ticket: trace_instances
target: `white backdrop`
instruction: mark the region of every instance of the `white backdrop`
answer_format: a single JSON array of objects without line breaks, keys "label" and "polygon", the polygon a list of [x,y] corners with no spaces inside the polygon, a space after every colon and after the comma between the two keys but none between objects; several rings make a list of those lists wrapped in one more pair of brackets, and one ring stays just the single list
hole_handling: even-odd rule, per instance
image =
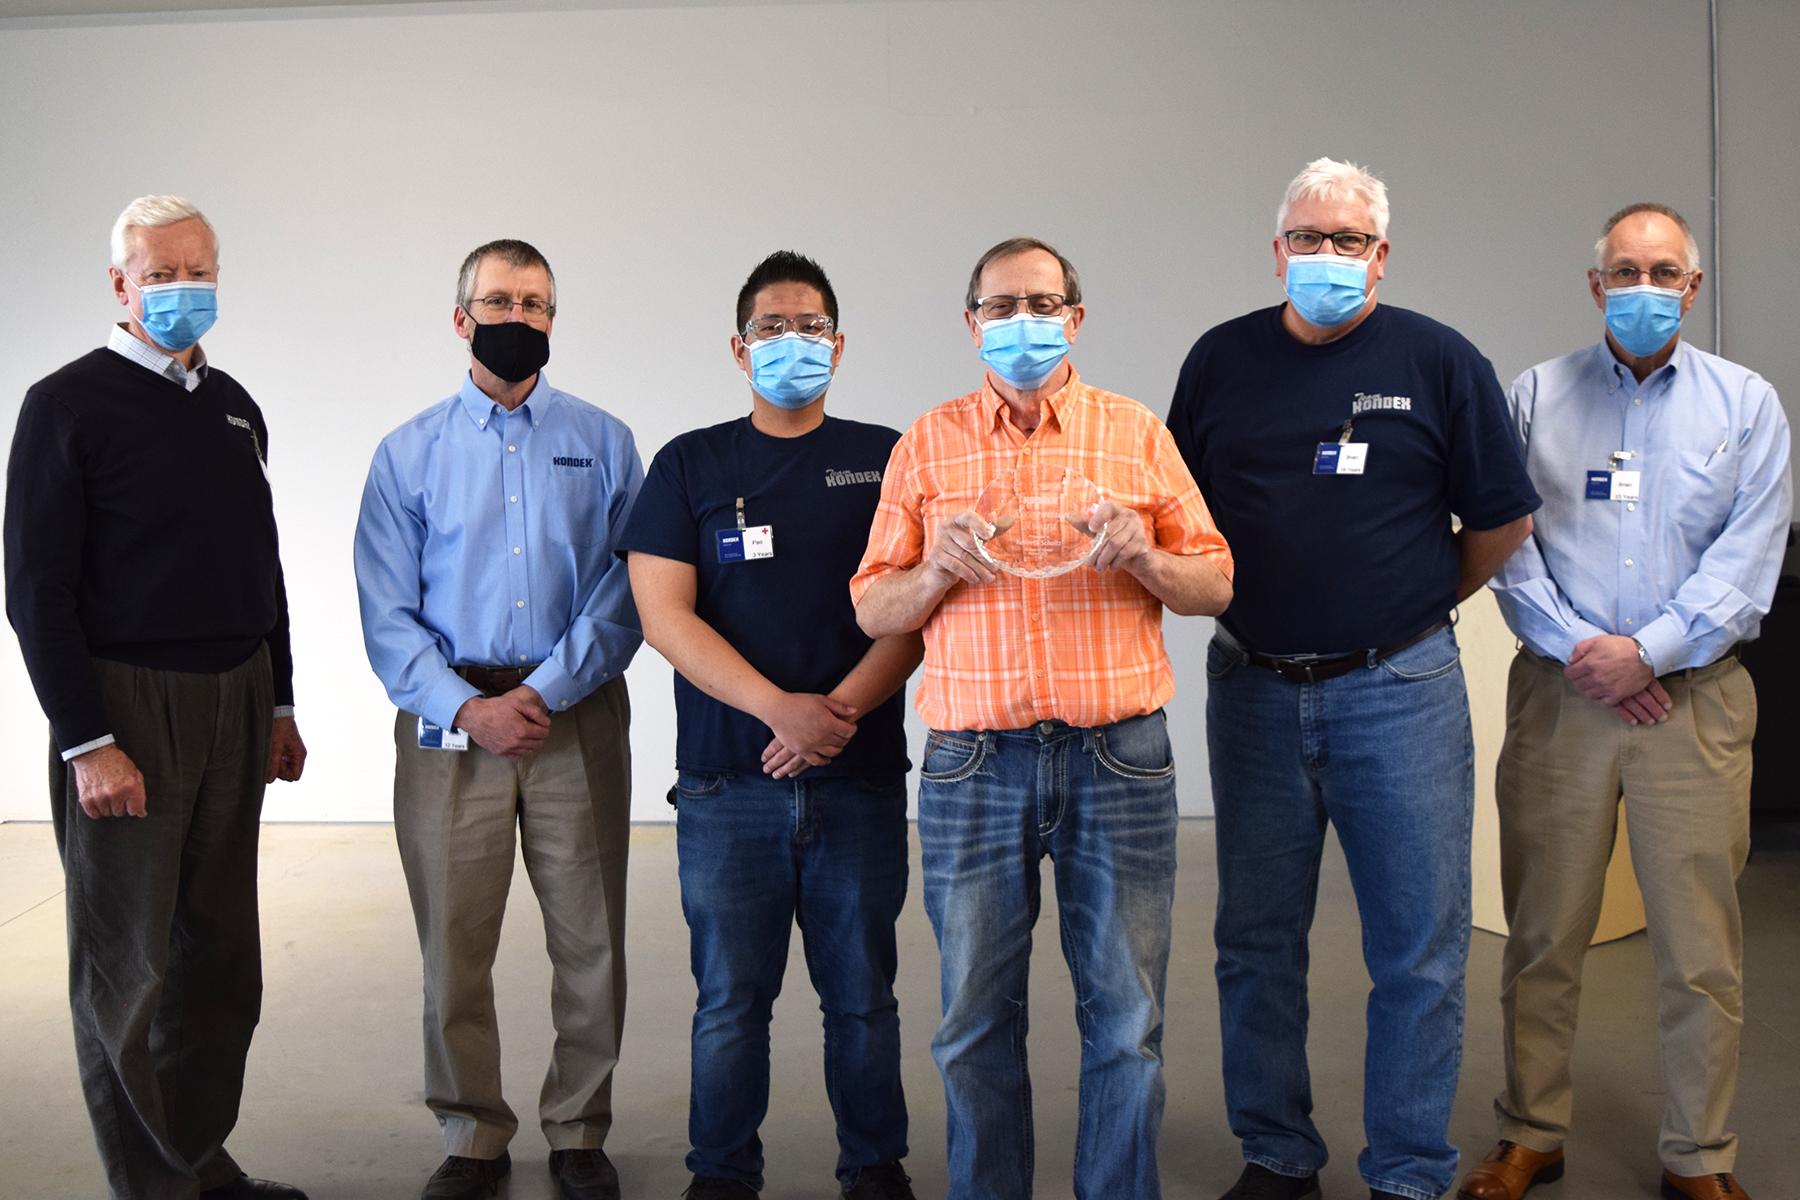
[{"label": "white backdrop", "polygon": [[[207,354],[247,385],[266,411],[293,618],[300,723],[312,753],[305,781],[270,790],[271,819],[388,819],[392,712],[362,653],[349,550],[369,454],[386,430],[454,390],[466,360],[449,327],[455,271],[467,249],[498,235],[526,238],[548,254],[561,286],[549,378],[628,421],[646,461],[674,433],[741,414],[748,396],[726,353],[736,287],[764,253],[790,247],[817,257],[837,285],[848,346],[829,409],[902,427],[931,405],[977,386],[981,372],[960,320],[960,294],[973,258],[997,239],[1026,232],[1053,241],[1081,268],[1090,316],[1075,360],[1087,379],[1165,412],[1179,363],[1195,336],[1223,318],[1280,300],[1268,246],[1280,189],[1304,161],[1323,152],[1367,162],[1391,185],[1394,251],[1382,296],[1457,325],[1492,357],[1502,378],[1599,336],[1582,275],[1599,220],[1623,202],[1659,198],[1704,221],[1707,197],[1706,6],[1687,0],[1561,2],[1037,3],[995,2],[632,7],[477,2],[176,18],[0,20],[0,241],[13,285],[0,373],[0,424],[7,428],[29,383],[101,342],[116,315],[105,279],[107,230],[123,203],[144,192],[182,193],[203,206],[222,234],[221,317]],[[0,638],[0,818],[43,818],[44,724],[10,638]],[[669,668],[646,648],[632,668],[637,819],[663,818],[674,750]],[[1184,812],[1209,813],[1202,721],[1207,621],[1168,621],[1180,692],[1172,707]],[[1669,64],[1648,94],[1602,64],[1623,58]]]}]

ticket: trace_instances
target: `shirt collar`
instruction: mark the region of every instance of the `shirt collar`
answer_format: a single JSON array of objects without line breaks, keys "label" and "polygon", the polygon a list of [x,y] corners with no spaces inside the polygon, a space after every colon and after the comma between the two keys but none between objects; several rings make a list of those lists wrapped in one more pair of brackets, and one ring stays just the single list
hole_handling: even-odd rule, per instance
[{"label": "shirt collar", "polygon": [[[1040,399],[1044,422],[1052,424],[1060,432],[1065,430],[1082,395],[1078,371],[1070,363],[1070,375],[1064,386],[1048,396]],[[992,421],[990,429],[998,428],[1009,405],[993,386],[992,371],[985,374],[981,394],[983,409],[989,413]]]},{"label": "shirt collar", "polygon": [[1658,382],[1670,383],[1686,367],[1690,349],[1685,339],[1679,339],[1668,362],[1648,375],[1640,386],[1628,367],[1617,358],[1608,342],[1603,337],[1596,351],[1601,370],[1604,374],[1609,394],[1624,388],[1629,392],[1646,389]]},{"label": "shirt collar", "polygon": [[117,323],[112,328],[107,344],[109,349],[155,373],[192,391],[205,378],[207,366],[203,349],[195,346],[195,363],[191,371],[159,347],[136,337],[125,323]]},{"label": "shirt collar", "polygon": [[[495,409],[499,407],[495,401],[476,386],[470,373],[466,372],[459,391],[459,398],[465,411],[478,428],[484,428]],[[544,373],[540,369],[535,385],[517,411],[525,411],[529,415],[535,405],[540,414],[552,391]]]}]

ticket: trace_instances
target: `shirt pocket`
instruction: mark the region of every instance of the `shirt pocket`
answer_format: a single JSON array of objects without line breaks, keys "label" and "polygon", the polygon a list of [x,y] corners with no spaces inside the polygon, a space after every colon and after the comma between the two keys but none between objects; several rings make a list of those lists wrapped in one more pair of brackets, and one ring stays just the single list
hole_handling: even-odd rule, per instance
[{"label": "shirt pocket", "polygon": [[551,541],[564,544],[593,547],[606,545],[610,533],[609,500],[602,483],[604,477],[595,471],[567,472],[555,471],[538,484],[535,506],[542,536]]},{"label": "shirt pocket", "polygon": [[[1664,497],[1663,509],[1690,539],[1710,542],[1721,532],[1734,504],[1737,460],[1729,444],[1721,451],[1716,443],[1706,449],[1677,451],[1667,486],[1671,491]],[[1727,435],[1720,439],[1729,443]]]}]

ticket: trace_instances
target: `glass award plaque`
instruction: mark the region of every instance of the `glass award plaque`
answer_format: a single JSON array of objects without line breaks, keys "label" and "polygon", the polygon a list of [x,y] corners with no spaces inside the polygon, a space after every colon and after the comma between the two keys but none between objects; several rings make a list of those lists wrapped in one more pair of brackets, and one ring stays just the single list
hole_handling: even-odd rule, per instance
[{"label": "glass award plaque", "polygon": [[1089,561],[1107,537],[1104,527],[1098,535],[1089,533],[1084,525],[1103,498],[1097,486],[1079,473],[1067,467],[1035,464],[1004,470],[981,492],[974,511],[995,529],[991,538],[976,540],[980,552],[989,563],[1006,572],[1026,578],[1049,578],[1069,572]]}]

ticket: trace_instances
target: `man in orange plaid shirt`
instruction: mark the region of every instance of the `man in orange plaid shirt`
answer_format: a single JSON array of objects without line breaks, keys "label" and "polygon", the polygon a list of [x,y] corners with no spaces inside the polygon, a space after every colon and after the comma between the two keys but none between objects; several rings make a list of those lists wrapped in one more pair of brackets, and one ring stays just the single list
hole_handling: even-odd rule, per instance
[{"label": "man in orange plaid shirt", "polygon": [[[1232,558],[1166,428],[1141,404],[1085,385],[1065,359],[1085,317],[1075,267],[1044,242],[1020,238],[998,244],[976,263],[967,294],[965,320],[989,370],[980,390],[932,409],[904,435],[891,456],[866,556],[851,586],[862,628],[876,638],[922,629],[927,650],[917,708],[931,729],[919,782],[919,818],[926,903],[941,950],[944,1018],[932,1044],[947,1090],[950,1200],[1013,1200],[1031,1195],[1033,1149],[1025,1049],[1027,976],[1042,857],[1050,856],[1083,1042],[1075,1196],[1154,1200],[1160,1193],[1155,1153],[1164,1100],[1161,1046],[1175,868],[1176,805],[1173,758],[1161,708],[1175,689],[1161,637],[1161,611],[1216,616],[1230,602]],[[974,511],[990,481],[1065,467],[1098,489],[1065,518],[1099,546],[1074,570],[1044,578],[997,569],[1024,540],[1001,513],[992,524]]]}]

